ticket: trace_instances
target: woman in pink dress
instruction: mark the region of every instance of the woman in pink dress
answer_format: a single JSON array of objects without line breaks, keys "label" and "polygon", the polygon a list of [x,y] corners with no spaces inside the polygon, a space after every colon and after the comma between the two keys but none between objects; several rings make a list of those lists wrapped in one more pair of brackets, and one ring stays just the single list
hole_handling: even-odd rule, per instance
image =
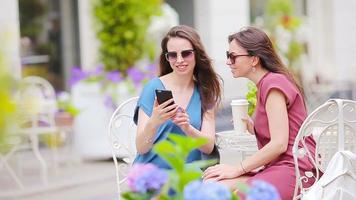
[{"label": "woman in pink dress", "polygon": [[[299,129],[307,116],[305,104],[301,88],[279,58],[268,36],[262,31],[253,27],[249,27],[228,37],[229,45],[229,50],[227,53],[227,65],[229,65],[234,78],[243,77],[248,78],[256,84],[258,90],[257,95],[257,102],[254,121],[246,119],[249,132],[256,135],[259,150],[253,155],[247,158],[236,166],[221,164],[210,167],[204,171],[203,180],[216,180],[229,186],[233,189],[236,189],[236,182],[250,182],[254,180],[263,180],[275,186],[279,193],[282,199],[292,199],[296,180],[292,151],[292,147]],[[314,168],[307,157],[300,166],[300,171],[309,171]],[[307,142],[310,148],[309,149],[315,150],[315,142],[312,138],[308,138]]]}]

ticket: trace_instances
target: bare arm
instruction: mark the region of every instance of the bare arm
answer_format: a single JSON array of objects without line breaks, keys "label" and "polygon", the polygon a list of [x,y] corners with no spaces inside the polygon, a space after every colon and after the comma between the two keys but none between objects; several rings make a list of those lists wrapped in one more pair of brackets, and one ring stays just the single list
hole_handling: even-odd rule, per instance
[{"label": "bare arm", "polygon": [[220,180],[226,178],[235,178],[242,175],[247,172],[265,165],[269,163],[275,159],[287,150],[289,135],[289,128],[288,115],[285,96],[277,89],[272,89],[269,93],[266,102],[266,109],[269,126],[269,131],[271,135],[271,141],[253,155],[244,160],[241,165],[237,166],[220,165],[211,167],[207,169],[204,173],[204,179],[208,179],[216,176],[216,180]]},{"label": "bare arm", "polygon": [[201,131],[198,130],[192,126],[189,122],[189,116],[185,113],[179,113],[177,118],[172,121],[179,126],[180,126],[182,130],[186,133],[187,136],[194,137],[203,137],[208,139],[208,142],[200,148],[199,149],[203,152],[207,154],[209,154],[213,151],[215,140],[215,108],[208,110],[203,114],[203,116],[201,130]]},{"label": "bare arm", "polygon": [[266,102],[266,110],[271,138],[270,142],[252,156],[248,158],[243,161],[243,166],[246,171],[250,171],[257,168],[269,163],[275,159],[287,150],[289,135],[289,128],[288,115],[285,96],[277,89],[272,89],[269,93]]},{"label": "bare arm", "polygon": [[159,105],[155,99],[153,110],[150,118],[140,107],[139,111],[137,127],[136,147],[138,154],[142,154],[141,155],[146,153],[152,148],[157,128],[163,123],[174,116],[177,111],[177,107],[178,108],[176,104],[166,107],[169,103],[173,102],[173,98]]}]

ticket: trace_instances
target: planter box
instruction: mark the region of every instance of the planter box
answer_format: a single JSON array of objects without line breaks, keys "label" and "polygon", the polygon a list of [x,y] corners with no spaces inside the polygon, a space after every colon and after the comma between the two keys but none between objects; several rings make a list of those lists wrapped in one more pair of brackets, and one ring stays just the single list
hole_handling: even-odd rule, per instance
[{"label": "planter box", "polygon": [[100,90],[100,85],[97,83],[92,83],[80,82],[73,86],[72,91],[72,98],[74,106],[79,109],[79,113],[76,117],[73,128],[74,132],[74,141],[75,149],[81,158],[88,159],[106,159],[111,157],[111,152],[109,144],[108,139],[107,129],[110,118],[112,111],[104,105],[104,96]]}]

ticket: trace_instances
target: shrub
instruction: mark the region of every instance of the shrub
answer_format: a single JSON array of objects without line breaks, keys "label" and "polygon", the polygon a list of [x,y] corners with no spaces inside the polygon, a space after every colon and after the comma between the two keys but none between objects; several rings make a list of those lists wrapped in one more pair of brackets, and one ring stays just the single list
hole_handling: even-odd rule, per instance
[{"label": "shrub", "polygon": [[126,76],[127,69],[133,66],[137,60],[143,58],[146,54],[153,60],[155,45],[146,36],[147,30],[150,24],[151,18],[152,16],[160,14],[161,12],[160,8],[161,0],[99,0],[94,5],[94,14],[97,24],[97,36],[101,44],[99,51],[101,60],[105,67],[105,70],[111,71],[118,70]]}]

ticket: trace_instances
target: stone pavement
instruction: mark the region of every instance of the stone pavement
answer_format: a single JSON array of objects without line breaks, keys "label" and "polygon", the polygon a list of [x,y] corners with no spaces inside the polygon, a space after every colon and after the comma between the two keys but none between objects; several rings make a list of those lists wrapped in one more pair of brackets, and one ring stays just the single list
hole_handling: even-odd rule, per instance
[{"label": "stone pavement", "polygon": [[20,173],[20,178],[24,185],[24,189],[20,189],[11,178],[4,168],[0,168],[0,200],[73,200],[111,200],[116,199],[115,167],[112,160],[100,161],[83,161],[69,164],[61,163],[57,173],[53,172],[53,168],[49,168],[48,186],[44,185],[40,178],[39,165],[32,155],[21,156],[23,164],[16,168],[15,169],[18,175]]}]

